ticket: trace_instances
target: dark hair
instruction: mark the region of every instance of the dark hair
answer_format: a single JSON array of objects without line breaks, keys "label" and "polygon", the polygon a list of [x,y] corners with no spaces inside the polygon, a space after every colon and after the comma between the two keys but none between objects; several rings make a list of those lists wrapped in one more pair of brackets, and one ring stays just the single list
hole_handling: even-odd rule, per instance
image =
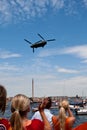
[{"label": "dark hair", "polygon": [[4,86],[2,85],[0,85],[0,111],[4,114],[6,106],[6,100],[7,92]]},{"label": "dark hair", "polygon": [[48,101],[48,102],[45,107],[45,108],[49,109],[51,107],[52,103],[52,101],[50,97],[47,97]]}]

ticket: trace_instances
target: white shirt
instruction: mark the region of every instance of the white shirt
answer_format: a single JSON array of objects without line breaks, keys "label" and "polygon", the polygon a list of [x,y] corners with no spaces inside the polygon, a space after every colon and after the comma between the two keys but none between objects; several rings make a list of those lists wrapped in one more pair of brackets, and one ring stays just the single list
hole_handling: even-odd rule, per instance
[{"label": "white shirt", "polygon": [[[53,125],[52,118],[53,114],[51,113],[49,109],[44,109],[44,112],[53,130]],[[35,111],[35,113],[32,117],[32,119],[38,119],[42,121],[42,118],[38,110],[36,113]]]}]

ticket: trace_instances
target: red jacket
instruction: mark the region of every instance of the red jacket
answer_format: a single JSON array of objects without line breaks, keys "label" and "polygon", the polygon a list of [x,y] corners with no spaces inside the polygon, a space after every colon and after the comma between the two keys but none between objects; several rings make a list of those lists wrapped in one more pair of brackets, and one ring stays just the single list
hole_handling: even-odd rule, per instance
[{"label": "red jacket", "polygon": [[0,118],[0,130],[12,130],[10,123],[7,119],[3,118]]}]

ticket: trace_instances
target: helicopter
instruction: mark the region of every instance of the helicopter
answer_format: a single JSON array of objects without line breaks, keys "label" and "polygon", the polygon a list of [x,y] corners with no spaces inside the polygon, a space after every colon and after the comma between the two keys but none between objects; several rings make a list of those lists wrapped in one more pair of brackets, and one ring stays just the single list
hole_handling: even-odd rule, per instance
[{"label": "helicopter", "polygon": [[54,39],[45,40],[38,32],[38,36],[43,40],[40,40],[32,44],[29,40],[25,39],[24,40],[30,44],[32,45],[29,47],[33,48],[33,54],[34,52],[34,48],[43,47],[47,44],[47,42],[56,40]]}]

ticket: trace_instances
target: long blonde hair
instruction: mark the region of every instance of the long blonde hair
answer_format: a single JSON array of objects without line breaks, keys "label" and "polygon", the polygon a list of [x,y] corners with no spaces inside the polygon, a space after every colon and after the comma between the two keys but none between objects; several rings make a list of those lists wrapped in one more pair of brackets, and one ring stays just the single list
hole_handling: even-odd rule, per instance
[{"label": "long blonde hair", "polygon": [[66,112],[67,108],[68,110],[69,104],[67,100],[62,100],[64,101],[60,102],[59,109],[60,107],[59,112],[59,118],[60,126],[60,130],[65,130],[65,126]]},{"label": "long blonde hair", "polygon": [[12,114],[10,119],[11,125],[13,129],[14,130],[23,130],[24,129],[22,123],[22,119],[24,116],[25,118],[28,111],[29,113],[30,105],[30,101],[28,97],[22,94],[19,94],[14,97],[13,98],[11,104],[11,110]]}]

